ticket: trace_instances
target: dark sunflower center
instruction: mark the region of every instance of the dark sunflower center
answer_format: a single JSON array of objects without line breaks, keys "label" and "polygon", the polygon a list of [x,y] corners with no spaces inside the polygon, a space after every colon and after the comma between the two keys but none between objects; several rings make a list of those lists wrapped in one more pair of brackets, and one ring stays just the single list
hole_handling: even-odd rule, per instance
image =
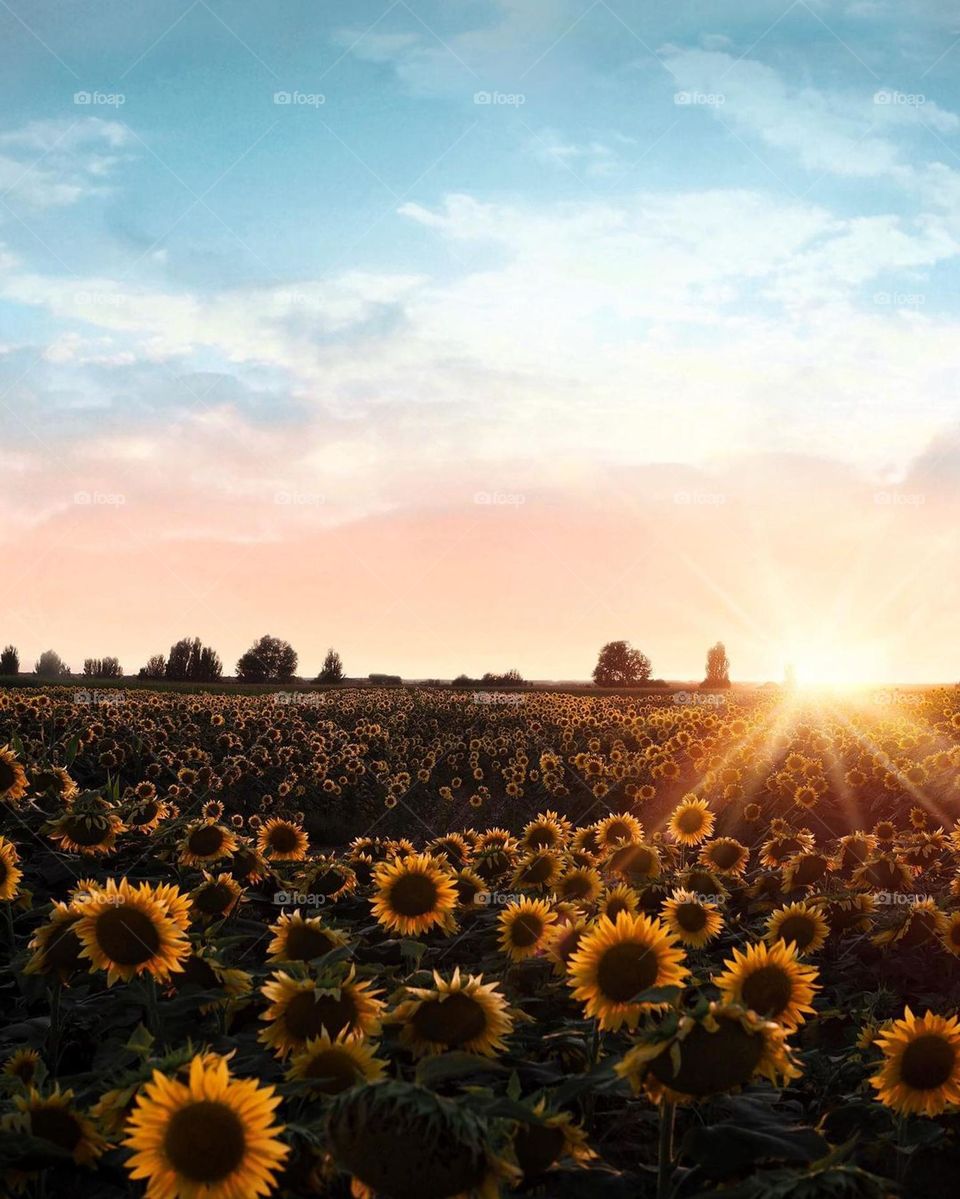
[{"label": "dark sunflower center", "polygon": [[139,805],[131,814],[130,819],[130,824],[137,827],[150,823],[156,815],[158,810],[158,804],[154,801],[149,801]]},{"label": "dark sunflower center", "polygon": [[802,915],[793,915],[786,918],[780,925],[776,934],[787,943],[794,942],[799,950],[803,950],[814,940],[816,933],[816,927],[814,922],[810,917]]},{"label": "dark sunflower center", "polygon": [[0,856],[0,888],[6,882],[10,874],[10,869],[6,860],[6,859]]},{"label": "dark sunflower center", "polygon": [[148,915],[132,907],[110,907],[96,917],[96,939],[100,948],[108,959],[122,966],[138,965],[147,961],[155,955],[160,947],[160,939],[156,926]]},{"label": "dark sunflower center", "polygon": [[604,952],[597,969],[597,985],[603,997],[619,1003],[628,1002],[641,992],[653,986],[659,972],[659,962],[656,954],[644,945],[634,942],[622,942]]},{"label": "dark sunflower center", "polygon": [[164,1152],[174,1171],[192,1183],[213,1185],[227,1179],[244,1163],[246,1139],[242,1120],[232,1109],[220,1102],[205,1100],[190,1104],[174,1113],[167,1126],[163,1143]]},{"label": "dark sunflower center", "polygon": [[793,992],[792,979],[778,965],[767,965],[751,973],[744,982],[742,988],[742,997],[746,1006],[761,1016],[770,1017],[779,1016],[789,1005]]},{"label": "dark sunflower center", "polygon": [[346,876],[343,871],[334,867],[317,873],[311,880],[311,890],[316,894],[331,895],[341,889],[346,881]]},{"label": "dark sunflower center", "polygon": [[220,851],[224,843],[223,831],[214,825],[207,825],[192,832],[188,840],[188,848],[191,853],[200,857],[211,856]]},{"label": "dark sunflower center", "polygon": [[294,1038],[305,1040],[318,1036],[325,1030],[332,1038],[336,1036],[346,1027],[353,1027],[357,1017],[357,1007],[351,995],[343,990],[339,997],[332,995],[316,995],[308,990],[297,994],[286,1007],[284,1018],[285,1025]]},{"label": "dark sunflower center", "polygon": [[197,895],[194,901],[202,913],[209,914],[219,914],[229,907],[234,898],[234,893],[223,883],[212,883],[202,889]]},{"label": "dark sunflower center", "polygon": [[528,948],[536,944],[543,932],[544,927],[541,918],[533,913],[525,912],[518,916],[511,925],[510,938],[514,946],[520,948]]},{"label": "dark sunflower center", "polygon": [[72,816],[65,819],[61,827],[71,841],[82,846],[94,846],[99,844],[109,831],[109,820],[105,817],[96,815],[91,817]]},{"label": "dark sunflower center", "polygon": [[694,834],[700,831],[703,825],[704,819],[703,813],[696,809],[686,809],[679,814],[677,821],[677,826],[680,831],[686,834]]},{"label": "dark sunflower center", "polygon": [[76,1117],[66,1109],[61,1107],[45,1107],[32,1110],[30,1118],[32,1135],[53,1143],[61,1148],[72,1152],[81,1140],[83,1133],[82,1127]]},{"label": "dark sunflower center", "polygon": [[395,912],[408,917],[420,916],[432,911],[437,899],[437,889],[435,883],[425,874],[412,872],[402,875],[393,885],[390,892],[390,903]]},{"label": "dark sunflower center", "polygon": [[284,824],[275,827],[270,830],[268,836],[268,843],[275,852],[288,853],[297,850],[299,846],[299,839],[297,830],[292,826]]},{"label": "dark sunflower center", "polygon": [[710,858],[720,869],[730,869],[739,863],[741,856],[741,850],[738,846],[727,843],[720,843],[712,846],[710,852]]},{"label": "dark sunflower center", "polygon": [[531,848],[541,848],[552,847],[556,841],[556,834],[554,830],[548,826],[540,826],[532,830],[528,838],[528,843]]},{"label": "dark sunflower center", "polygon": [[287,926],[284,939],[284,951],[287,961],[309,961],[326,953],[333,948],[334,942],[328,933],[314,925],[294,923]]},{"label": "dark sunflower center", "polygon": [[679,1046],[679,1068],[674,1071],[674,1063],[669,1052],[664,1052],[651,1062],[650,1069],[654,1077],[674,1090],[687,1095],[702,1096],[719,1093],[745,1084],[752,1076],[763,1055],[763,1034],[746,1031],[737,1020],[720,1016],[717,1030],[711,1033],[698,1023]]},{"label": "dark sunflower center", "polygon": [[185,984],[193,984],[204,990],[216,989],[220,985],[218,977],[212,967],[204,959],[192,954],[184,963],[184,971],[177,977]]},{"label": "dark sunflower center", "polygon": [[707,923],[707,914],[705,910],[700,904],[693,902],[686,902],[676,905],[675,914],[677,922],[684,931],[694,933],[702,931]]},{"label": "dark sunflower center", "polygon": [[78,967],[82,946],[74,930],[73,926],[79,918],[77,916],[67,924],[58,925],[43,947],[43,964],[48,971],[69,972]]},{"label": "dark sunflower center", "polygon": [[359,1071],[355,1062],[347,1052],[338,1048],[331,1048],[315,1054],[306,1065],[303,1076],[313,1080],[318,1089],[328,1094],[337,1094],[353,1085],[359,1078]]},{"label": "dark sunflower center", "polygon": [[458,902],[462,905],[467,905],[471,904],[480,889],[475,881],[468,878],[460,878],[457,881],[456,886],[458,897]]},{"label": "dark sunflower center", "polygon": [[956,1060],[956,1053],[950,1043],[941,1036],[930,1033],[919,1036],[911,1041],[903,1051],[900,1064],[900,1077],[905,1084],[914,1089],[921,1090],[935,1089],[941,1086],[952,1076]]},{"label": "dark sunflower center", "polygon": [[827,867],[827,861],[818,855],[812,855],[801,858],[793,875],[794,884],[807,885],[818,880],[825,874]]},{"label": "dark sunflower center", "polygon": [[716,894],[719,890],[718,882],[709,872],[693,870],[688,873],[685,882],[685,888],[691,891],[702,894]]},{"label": "dark sunflower center", "polygon": [[461,992],[454,992],[442,1001],[430,1000],[423,1003],[412,1018],[413,1027],[419,1036],[432,1042],[453,1047],[461,1045],[483,1034],[487,1024],[486,1015],[480,1004],[473,998]]},{"label": "dark sunflower center", "polygon": [[515,1134],[513,1143],[518,1163],[526,1177],[534,1177],[545,1173],[561,1154],[564,1146],[564,1135],[562,1129],[547,1125],[528,1124],[520,1126]]},{"label": "dark sunflower center", "polygon": [[0,757],[0,793],[7,791],[13,786],[17,779],[17,774],[12,764],[5,758]]},{"label": "dark sunflower center", "polygon": [[549,856],[544,855],[533,859],[523,870],[523,880],[532,883],[542,883],[547,881],[553,872],[554,864]]},{"label": "dark sunflower center", "polygon": [[563,881],[562,888],[562,892],[565,898],[576,899],[581,899],[587,897],[591,892],[592,888],[592,884],[589,876],[581,875],[572,875]]},{"label": "dark sunflower center", "polygon": [[605,836],[609,842],[616,842],[630,838],[631,831],[626,824],[620,822],[616,822],[607,827]]}]

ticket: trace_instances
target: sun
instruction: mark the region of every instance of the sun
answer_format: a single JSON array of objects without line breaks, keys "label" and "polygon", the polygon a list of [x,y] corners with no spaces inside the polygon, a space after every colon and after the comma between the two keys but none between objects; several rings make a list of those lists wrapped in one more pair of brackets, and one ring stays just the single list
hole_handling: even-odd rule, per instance
[{"label": "sun", "polygon": [[884,655],[880,646],[841,637],[813,637],[800,640],[785,640],[779,649],[786,683],[802,690],[823,689],[854,689],[880,684],[884,677]]}]

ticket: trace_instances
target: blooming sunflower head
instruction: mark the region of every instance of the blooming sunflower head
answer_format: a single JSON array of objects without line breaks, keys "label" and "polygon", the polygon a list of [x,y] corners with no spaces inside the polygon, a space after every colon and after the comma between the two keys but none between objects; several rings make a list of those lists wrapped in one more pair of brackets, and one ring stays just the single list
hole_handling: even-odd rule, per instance
[{"label": "blooming sunflower head", "polygon": [[886,1024],[875,1040],[883,1055],[882,1067],[870,1080],[881,1102],[900,1114],[939,1115],[947,1106],[960,1104],[960,1023],[956,1016],[948,1018],[929,1012],[918,1019],[907,1006],[903,1018]]},{"label": "blooming sunflower head", "polygon": [[354,966],[341,963],[316,977],[309,974],[278,971],[261,988],[270,1005],[260,1018],[269,1024],[259,1035],[259,1039],[282,1058],[303,1048],[309,1040],[325,1031],[332,1037],[344,1031],[350,1034],[367,1036],[379,1030],[383,1004],[369,982],[358,980]]},{"label": "blooming sunflower head", "polygon": [[237,839],[233,832],[225,826],[214,821],[202,820],[191,824],[187,829],[180,850],[180,860],[182,864],[190,866],[200,866],[232,855],[237,845]]},{"label": "blooming sunflower head", "polygon": [[513,876],[512,887],[519,890],[532,890],[549,888],[555,882],[561,871],[561,860],[558,854],[548,849],[543,849],[530,853],[521,859]]},{"label": "blooming sunflower head", "polygon": [[482,975],[461,976],[458,966],[448,980],[435,971],[433,988],[405,987],[407,997],[392,1014],[390,1022],[402,1025],[401,1040],[418,1056],[437,1054],[455,1050],[493,1057],[505,1047],[503,1038],[513,1029],[513,1018],[496,982],[484,983]]},{"label": "blooming sunflower head", "polygon": [[289,1082],[301,1084],[304,1092],[312,1097],[334,1095],[362,1082],[373,1083],[383,1077],[387,1063],[375,1057],[377,1045],[354,1034],[342,1033],[333,1038],[324,1030],[320,1035],[309,1039],[291,1058],[286,1077]]},{"label": "blooming sunflower head", "polygon": [[710,810],[707,802],[692,795],[688,795],[683,798],[671,815],[668,825],[669,832],[677,843],[687,846],[695,846],[712,835],[716,818]]},{"label": "blooming sunflower head", "polygon": [[546,900],[522,898],[507,905],[499,915],[500,946],[504,953],[514,962],[545,952],[556,932],[557,915]]},{"label": "blooming sunflower head", "polygon": [[636,913],[639,908],[639,897],[634,889],[626,883],[621,882],[615,886],[606,890],[598,900],[597,909],[597,914],[614,921],[621,912]]},{"label": "blooming sunflower head", "polygon": [[719,934],[723,926],[723,918],[716,904],[690,891],[678,889],[662,904],[662,919],[667,927],[683,945],[693,948],[700,948],[707,944]]},{"label": "blooming sunflower head", "polygon": [[304,917],[298,908],[290,913],[283,913],[275,923],[268,927],[273,936],[267,948],[267,959],[272,962],[309,962],[326,954],[332,950],[347,943],[347,938],[341,933],[329,927],[318,917]]},{"label": "blooming sunflower head", "polygon": [[[19,1132],[49,1143],[69,1154],[77,1166],[93,1166],[106,1149],[108,1145],[88,1117],[81,1112],[73,1102],[74,1094],[71,1090],[61,1091],[58,1084],[51,1093],[44,1095],[31,1084],[26,1094],[14,1096],[15,1110],[0,1121],[0,1127],[7,1132]],[[15,1184],[48,1164],[49,1159],[41,1158],[34,1162],[28,1153],[17,1160],[13,1181]]]},{"label": "blooming sunflower head", "polygon": [[726,837],[718,837],[703,844],[699,856],[700,863],[711,871],[715,871],[726,876],[742,874],[745,870],[749,859],[749,849],[734,838]]},{"label": "blooming sunflower head", "polygon": [[268,861],[300,861],[306,857],[309,846],[309,839],[304,829],[296,822],[279,817],[272,817],[261,825],[258,831],[257,848]]},{"label": "blooming sunflower head", "polygon": [[438,927],[450,933],[454,927],[453,915],[457,902],[457,891],[453,874],[429,854],[408,854],[402,857],[379,864],[374,875],[375,895],[371,904],[373,913],[381,925],[404,936],[417,936]]},{"label": "blooming sunflower head", "polygon": [[11,900],[16,896],[22,873],[17,864],[19,859],[17,851],[13,843],[4,836],[0,836],[0,900],[5,901]]},{"label": "blooming sunflower head", "polygon": [[281,1101],[272,1087],[262,1087],[257,1079],[232,1079],[226,1059],[197,1055],[191,1062],[187,1082],[154,1071],[153,1080],[142,1087],[126,1126],[125,1146],[132,1152],[126,1166],[133,1180],[148,1180],[148,1194],[161,1196],[191,1196],[221,1199],[243,1195],[255,1199],[273,1192],[277,1174],[290,1150],[279,1137],[284,1127],[275,1122],[275,1110]]},{"label": "blooming sunflower head", "polygon": [[682,949],[677,948],[677,939],[658,919],[621,912],[614,922],[602,916],[582,938],[568,965],[568,982],[576,999],[584,1003],[586,1016],[598,1018],[601,1028],[615,1030],[623,1026],[635,1027],[642,1011],[652,1006],[648,1001],[637,999],[641,994],[652,989],[682,985],[687,975]]},{"label": "blooming sunflower head", "polygon": [[0,800],[15,802],[27,794],[28,786],[26,774],[16,755],[9,745],[0,746]]},{"label": "blooming sunflower head", "polygon": [[629,812],[612,813],[597,823],[596,827],[595,838],[601,853],[608,853],[620,846],[643,841],[644,830],[641,822]]},{"label": "blooming sunflower head", "polygon": [[779,940],[789,944],[794,944],[800,955],[813,953],[822,948],[830,932],[829,926],[818,905],[796,902],[772,912],[767,922],[765,939],[769,945]]},{"label": "blooming sunflower head", "polygon": [[204,880],[190,895],[193,911],[203,923],[210,923],[223,919],[232,913],[240,901],[244,891],[230,874],[222,873],[215,877],[204,871]]},{"label": "blooming sunflower head", "polygon": [[124,877],[118,885],[114,879],[108,879],[104,887],[92,893],[82,905],[80,918],[74,931],[82,945],[81,956],[90,960],[90,970],[106,970],[109,986],[121,979],[127,981],[144,972],[164,980],[172,973],[182,970],[182,963],[191,950],[181,924],[172,913],[165,896],[144,882],[135,887]]},{"label": "blooming sunflower head", "polygon": [[714,979],[725,1002],[739,1004],[763,1018],[775,1020],[788,1030],[797,1028],[813,1010],[811,1001],[816,991],[817,969],[799,963],[796,946],[777,940],[771,947],[762,942],[751,945],[744,952],[734,947],[733,958],[724,962],[727,970]]}]

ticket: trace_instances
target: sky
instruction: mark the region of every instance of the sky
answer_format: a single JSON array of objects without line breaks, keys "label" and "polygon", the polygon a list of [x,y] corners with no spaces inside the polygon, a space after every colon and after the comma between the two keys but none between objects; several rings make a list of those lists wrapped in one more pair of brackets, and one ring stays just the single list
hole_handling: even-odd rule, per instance
[{"label": "sky", "polygon": [[696,678],[710,643],[725,641],[735,679],[781,679],[787,663],[822,681],[957,681],[960,511],[960,19],[947,0],[736,0],[666,5],[610,0],[220,1],[0,0],[0,531],[7,562],[0,600],[0,642],[18,645],[25,667],[51,646],[77,671],[84,657],[116,654],[130,673],[181,636],[197,634],[220,651],[226,668],[263,632],[288,638],[311,676],[334,645],[351,675],[383,670],[419,679],[515,668],[531,679],[588,678],[602,643],[621,637],[644,649],[663,678]]}]

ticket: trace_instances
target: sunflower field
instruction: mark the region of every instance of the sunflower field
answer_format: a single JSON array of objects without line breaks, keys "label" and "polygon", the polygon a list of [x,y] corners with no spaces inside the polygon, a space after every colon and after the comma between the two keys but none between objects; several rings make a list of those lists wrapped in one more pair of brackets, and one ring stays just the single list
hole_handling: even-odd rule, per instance
[{"label": "sunflower field", "polygon": [[52,688],[0,691],[0,1194],[82,1199],[249,1199],[269,1195],[385,1199],[489,1199],[514,1194],[640,1199],[940,1196],[960,1160],[960,693],[945,689],[816,701],[764,692],[643,698],[534,692],[486,696],[446,689],[371,689],[247,696]]}]

